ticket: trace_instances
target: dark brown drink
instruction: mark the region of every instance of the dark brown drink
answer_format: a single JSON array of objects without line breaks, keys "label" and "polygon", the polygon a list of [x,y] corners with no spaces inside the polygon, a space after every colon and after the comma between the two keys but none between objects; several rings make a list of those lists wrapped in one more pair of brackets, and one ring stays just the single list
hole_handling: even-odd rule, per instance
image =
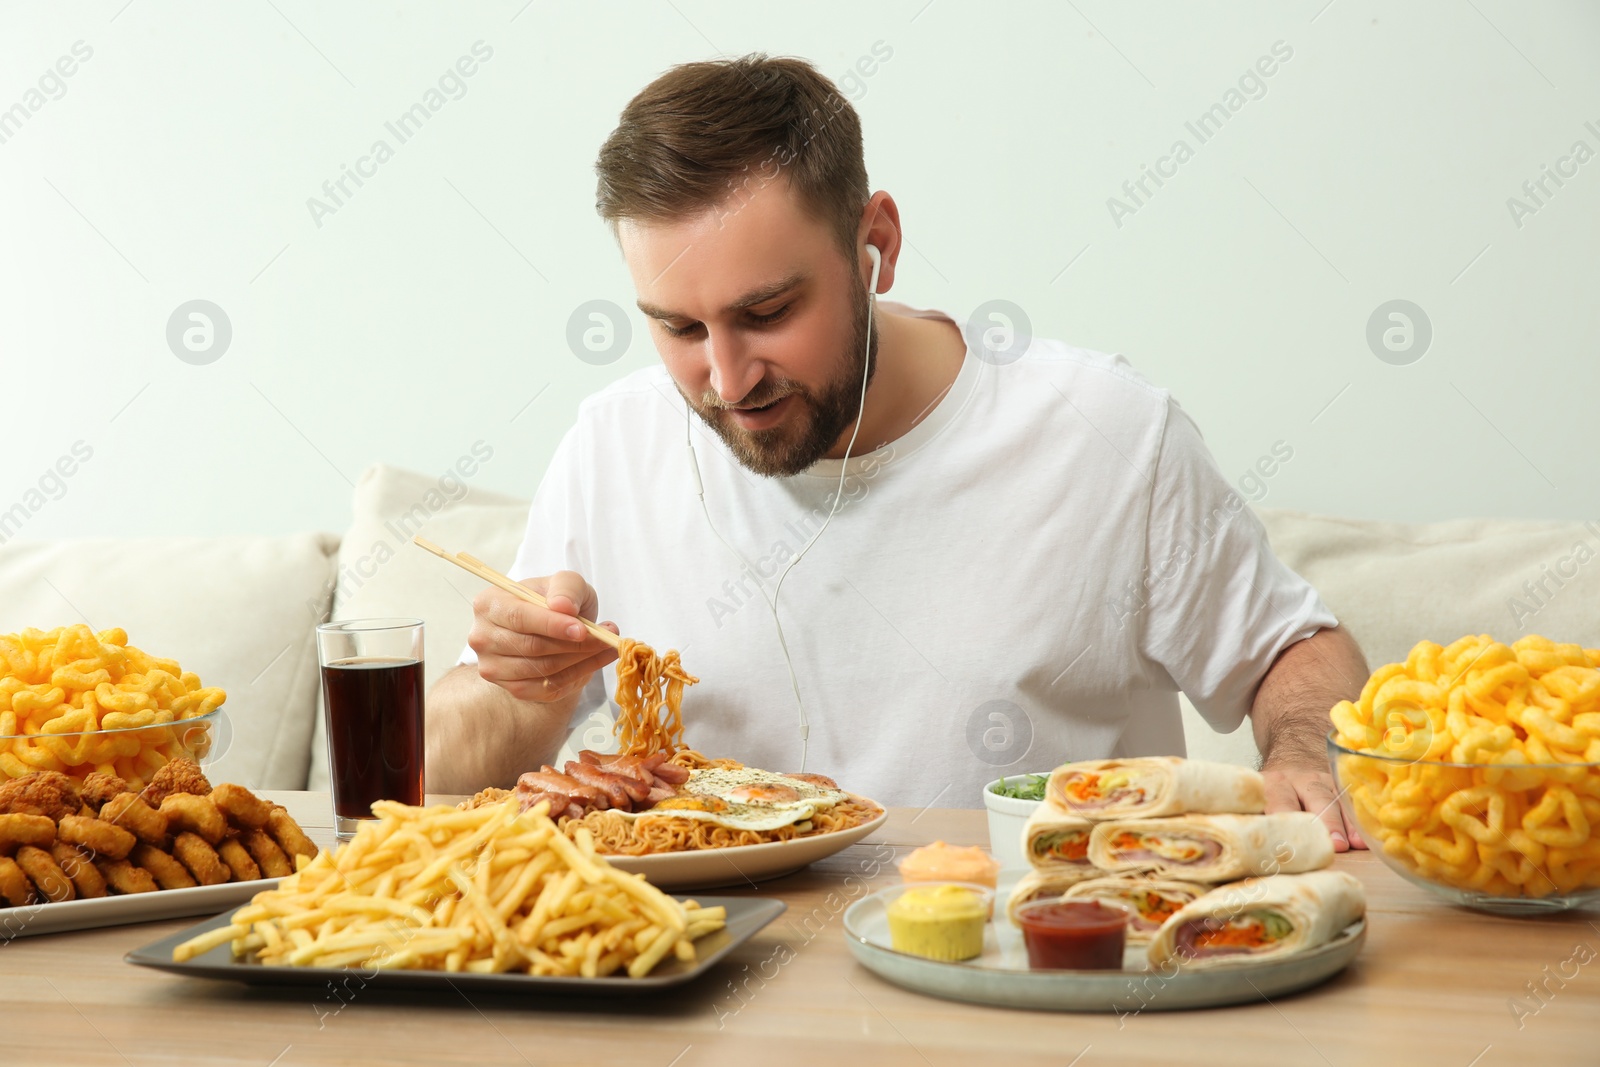
[{"label": "dark brown drink", "polygon": [[374,800],[391,800],[417,806],[423,802],[424,762],[424,675],[422,662],[410,658],[356,657],[325,664],[322,668],[323,693],[326,710],[335,814],[344,819],[370,819]]}]

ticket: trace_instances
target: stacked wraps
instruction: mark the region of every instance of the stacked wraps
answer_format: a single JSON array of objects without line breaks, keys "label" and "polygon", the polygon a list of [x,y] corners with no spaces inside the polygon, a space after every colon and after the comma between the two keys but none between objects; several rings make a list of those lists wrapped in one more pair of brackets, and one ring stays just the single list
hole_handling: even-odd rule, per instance
[{"label": "stacked wraps", "polygon": [[1176,815],[1158,819],[1122,819],[1096,825],[1088,849],[1092,862],[1109,871],[1154,870],[1164,874],[1212,883],[1275,873],[1295,873],[1323,868],[1330,863],[1334,852],[1327,831],[1315,814],[1306,812],[1285,812],[1273,814],[1222,814]]},{"label": "stacked wraps", "polygon": [[1239,766],[1205,761],[1192,761],[1177,757],[1152,757],[1132,759],[1110,759],[1068,763],[1053,772],[1047,784],[1047,798],[1057,807],[1092,819],[1149,818],[1192,813],[1259,813],[1265,810],[1264,781],[1259,773]]},{"label": "stacked wraps", "polygon": [[1332,841],[1317,815],[1306,811],[1265,814],[1264,780],[1258,772],[1243,767],[1171,757],[1085,761],[1063,765],[1050,775],[1045,801],[1024,828],[1023,851],[1035,869],[1017,883],[1007,907],[1013,919],[1020,904],[1046,897],[1107,900],[1131,906],[1134,914],[1128,933],[1131,944],[1150,943],[1152,965],[1178,958],[1189,969],[1236,965],[1256,958],[1294,953],[1329,941],[1364,912],[1364,895],[1359,880],[1323,869],[1333,861]]},{"label": "stacked wraps", "polygon": [[1024,827],[1022,849],[1032,868],[1014,887],[1006,907],[1014,922],[1017,907],[1036,899],[1057,898],[1076,884],[1102,876],[1106,873],[1093,865],[1088,856],[1090,838],[1095,825],[1092,821],[1063,811],[1047,793],[1046,801],[1037,808]]},{"label": "stacked wraps", "polygon": [[1218,888],[1182,908],[1162,925],[1149,947],[1150,964],[1159,969],[1172,960],[1189,969],[1216,969],[1250,963],[1259,959],[1293,954],[1328,942],[1365,913],[1363,883],[1346,872],[1321,870],[1307,873],[1247,879]]}]

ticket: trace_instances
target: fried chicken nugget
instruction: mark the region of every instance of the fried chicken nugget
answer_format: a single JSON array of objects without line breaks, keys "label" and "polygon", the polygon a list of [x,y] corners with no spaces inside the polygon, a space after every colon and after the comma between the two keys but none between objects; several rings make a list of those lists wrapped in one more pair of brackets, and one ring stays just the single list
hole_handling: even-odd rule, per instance
[{"label": "fried chicken nugget", "polygon": [[110,800],[117,795],[129,791],[127,782],[120,777],[97,771],[87,774],[79,788],[79,794],[84,804],[98,811]]},{"label": "fried chicken nugget", "polygon": [[228,834],[228,820],[223,817],[222,812],[212,801],[210,796],[195,796],[189,793],[171,793],[161,804],[161,813],[167,817],[167,829],[175,834],[187,831],[205,838],[206,844],[214,845]]},{"label": "fried chicken nugget", "polygon": [[252,829],[257,830],[265,828],[274,809],[274,805],[260,798],[242,786],[232,783],[223,783],[211,791],[210,797],[232,825],[242,829]]},{"label": "fried chicken nugget", "polygon": [[135,847],[129,857],[129,861],[152,876],[161,889],[192,888],[198,884],[183,864],[171,854],[163,850],[141,843]]},{"label": "fried chicken nugget", "polygon": [[65,815],[77,813],[81,805],[78,788],[75,782],[62,773],[54,771],[40,771],[0,782],[0,812],[40,815],[56,820]]},{"label": "fried chicken nugget", "polygon": [[35,897],[32,884],[20,866],[10,857],[0,856],[0,896],[9,906],[23,906],[33,903]]},{"label": "fried chicken nugget", "polygon": [[262,875],[260,868],[237,837],[230,837],[222,842],[217,849],[218,856],[226,863],[232,873],[234,881],[252,881],[260,879]]},{"label": "fried chicken nugget", "polygon": [[192,832],[183,832],[175,836],[172,850],[173,854],[202,885],[213,885],[228,882],[231,878],[231,869],[220,857],[211,844]]},{"label": "fried chicken nugget", "polygon": [[120,894],[130,894],[156,891],[158,886],[154,878],[148,870],[137,866],[128,860],[115,860],[97,859],[92,862],[111,888]]},{"label": "fried chicken nugget", "polygon": [[150,807],[138,794],[125,792],[112,797],[100,810],[101,819],[132,832],[139,841],[159,848],[166,844],[168,833],[168,820],[166,816]]},{"label": "fried chicken nugget", "polygon": [[135,835],[122,827],[98,818],[86,818],[79,815],[68,815],[59,820],[57,836],[58,840],[87,849],[91,854],[113,859],[125,859],[137,842]]},{"label": "fried chicken nugget", "polygon": [[58,840],[51,848],[51,855],[73,884],[80,899],[104,897],[108,894],[104,878],[91,862],[90,857],[74,845]]},{"label": "fried chicken nugget", "polygon": [[285,877],[293,873],[293,867],[283,850],[264,830],[252,830],[241,834],[240,838],[252,859],[258,864],[263,876],[270,878]]},{"label": "fried chicken nugget", "polygon": [[168,797],[175,795],[190,795],[205,797],[211,793],[212,785],[192,760],[181,758],[170,761],[156,771],[141,794],[152,807],[161,807]]},{"label": "fried chicken nugget", "polygon": [[50,853],[41,848],[30,846],[23,846],[17,850],[15,860],[47,901],[58,902],[75,899],[76,892],[71,881],[58,865]]},{"label": "fried chicken nugget", "polygon": [[284,851],[293,866],[293,857],[303,855],[313,859],[317,854],[317,847],[282,806],[275,806],[269,816],[267,830]]},{"label": "fried chicken nugget", "polygon": [[56,839],[56,823],[49,816],[37,814],[8,813],[0,815],[0,852],[9,852],[20,846],[48,847]]}]

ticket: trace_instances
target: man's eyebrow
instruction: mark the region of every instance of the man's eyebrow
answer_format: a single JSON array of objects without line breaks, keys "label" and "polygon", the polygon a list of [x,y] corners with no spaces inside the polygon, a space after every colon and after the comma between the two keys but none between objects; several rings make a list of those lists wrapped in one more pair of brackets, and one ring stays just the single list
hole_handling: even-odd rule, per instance
[{"label": "man's eyebrow", "polygon": [[[734,312],[758,305],[785,293],[808,280],[809,274],[802,269],[774,282],[763,285],[744,294],[724,309],[729,312]],[[649,303],[639,299],[636,304],[645,315],[655,319],[686,318],[691,317]]]}]

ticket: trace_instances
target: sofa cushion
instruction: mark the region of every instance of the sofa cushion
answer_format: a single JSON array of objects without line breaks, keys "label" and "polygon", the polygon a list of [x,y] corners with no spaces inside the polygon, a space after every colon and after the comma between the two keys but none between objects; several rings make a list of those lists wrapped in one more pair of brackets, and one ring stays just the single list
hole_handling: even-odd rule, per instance
[{"label": "sofa cushion", "polygon": [[[527,521],[529,501],[472,487],[469,473],[482,461],[481,456],[445,475],[426,475],[381,465],[368,468],[356,488],[352,523],[344,537],[339,555],[338,580],[333,599],[333,619],[408,617],[424,620],[425,683],[430,686],[455,664],[464,646],[472,618],[471,602],[484,584],[472,575],[409,543],[418,533],[451,551],[466,551],[502,572],[511,565]],[[325,723],[318,713],[311,762],[310,789],[328,789]]]},{"label": "sofa cushion", "polygon": [[[1443,645],[1465,635],[1487,633],[1506,643],[1531,632],[1592,648],[1600,646],[1600,522],[1471,519],[1415,524],[1346,519],[1279,509],[1259,509],[1276,554],[1317,588],[1326,603],[1361,645],[1371,668],[1403,660],[1416,643],[1427,638]],[[1248,724],[1225,736],[1207,731],[1204,721],[1183,701],[1189,756],[1243,763],[1253,763],[1257,753]]]},{"label": "sofa cushion", "polygon": [[170,658],[198,674],[204,684],[226,689],[225,719],[205,768],[213,780],[236,782],[251,788],[304,789],[316,706],[317,671],[313,624],[330,590],[337,539],[329,535],[299,534],[280,537],[180,538],[141,540],[84,540],[43,543],[10,542],[0,547],[0,633],[84,622],[96,629],[124,628],[130,643],[153,655]]},{"label": "sofa cushion", "polygon": [[1415,524],[1354,520],[1265,508],[1260,512],[1276,554],[1317,587],[1327,605],[1360,643],[1372,668],[1402,660],[1416,643],[1427,638],[1444,645],[1464,635],[1487,633],[1506,643],[1534,632],[1558,641],[1600,648],[1600,522],[1473,519]]}]

